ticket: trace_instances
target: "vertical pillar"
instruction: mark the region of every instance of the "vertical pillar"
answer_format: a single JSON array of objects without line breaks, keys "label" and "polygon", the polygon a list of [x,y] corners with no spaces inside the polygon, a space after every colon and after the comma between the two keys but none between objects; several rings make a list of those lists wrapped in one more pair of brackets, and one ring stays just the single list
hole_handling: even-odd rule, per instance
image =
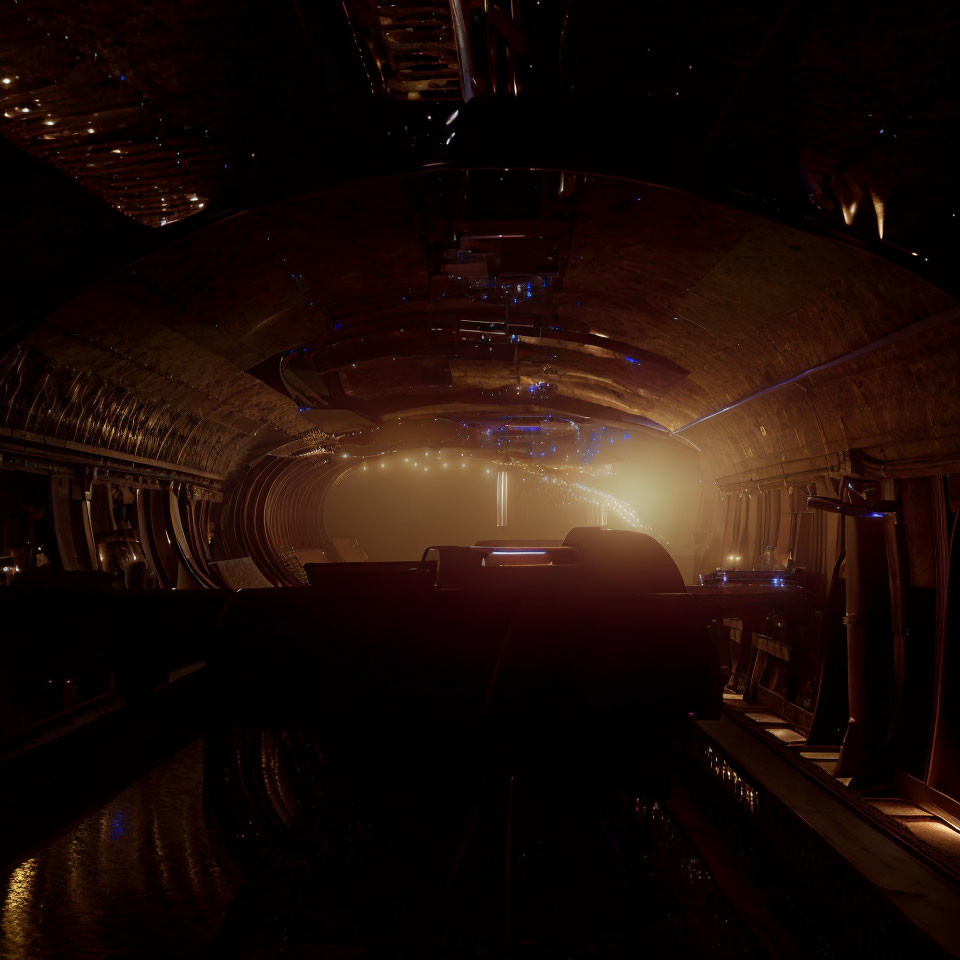
[{"label": "vertical pillar", "polygon": [[606,527],[608,522],[608,504],[602,500],[594,501],[592,510],[594,525],[602,527]]},{"label": "vertical pillar", "polygon": [[508,524],[508,472],[505,468],[499,467],[497,474],[497,491],[496,495],[497,511],[497,527],[506,527]]},{"label": "vertical pillar", "polygon": [[846,613],[843,620],[847,633],[849,719],[837,769],[837,775],[863,778],[861,782],[883,775],[890,758],[885,748],[894,704],[894,652],[890,610],[889,580],[883,524],[875,519],[847,516],[844,518],[846,551]]},{"label": "vertical pillar", "polygon": [[943,477],[931,478],[933,486],[933,513],[936,527],[937,593],[936,660],[934,695],[934,721],[926,779],[929,787],[954,797],[960,796],[960,710],[957,706],[957,678],[960,674],[958,656],[960,652],[957,604],[949,602],[960,593],[960,549],[957,542],[960,537],[960,514],[955,512],[952,523],[948,525],[949,503]]},{"label": "vertical pillar", "polygon": [[61,563],[64,570],[75,571],[83,569],[79,561],[73,535],[72,518],[72,503],[70,495],[70,478],[51,476],[51,508],[54,531]]},{"label": "vertical pillar", "polygon": [[862,770],[868,754],[868,720],[866,678],[866,650],[863,612],[862,569],[859,521],[856,517],[844,516],[846,553],[845,568],[845,614],[843,618],[847,638],[849,720],[842,746],[837,771],[839,775],[854,775]]},{"label": "vertical pillar", "polygon": [[92,503],[96,471],[85,473],[82,494],[83,499],[81,509],[84,535],[89,556],[91,570],[100,570],[100,565],[95,536],[92,511]]}]

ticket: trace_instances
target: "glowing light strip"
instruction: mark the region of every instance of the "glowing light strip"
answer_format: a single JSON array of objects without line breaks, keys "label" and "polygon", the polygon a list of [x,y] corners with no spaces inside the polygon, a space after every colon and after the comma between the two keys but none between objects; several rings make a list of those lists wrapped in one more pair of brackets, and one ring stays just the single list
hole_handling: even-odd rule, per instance
[{"label": "glowing light strip", "polygon": [[493,556],[540,555],[547,555],[547,550],[495,550],[489,554]]},{"label": "glowing light strip", "polygon": [[496,499],[497,511],[497,527],[505,527],[508,525],[508,471],[502,467],[498,469],[497,480],[497,495]]}]

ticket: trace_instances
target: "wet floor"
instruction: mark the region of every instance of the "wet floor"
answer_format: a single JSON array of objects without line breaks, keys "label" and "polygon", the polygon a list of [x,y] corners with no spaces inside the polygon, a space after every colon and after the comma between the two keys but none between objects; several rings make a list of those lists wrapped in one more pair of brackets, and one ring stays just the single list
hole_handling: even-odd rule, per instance
[{"label": "wet floor", "polygon": [[84,960],[96,958],[214,957],[221,919],[232,897],[233,886],[216,864],[202,814],[203,743],[200,739],[158,765],[102,807],[70,826],[62,835],[3,873],[0,923],[0,956],[5,960]]},{"label": "wet floor", "polygon": [[[200,739],[163,762],[97,810],[74,823],[56,838],[0,875],[0,956],[5,960],[84,960],[91,958],[212,958],[219,957],[344,956],[303,933],[314,928],[318,899],[309,881],[284,892],[274,885],[242,895],[216,863],[202,812],[203,743]],[[519,830],[514,843],[509,956],[603,956],[759,958],[759,953],[697,854],[659,801],[639,798],[630,803],[626,819],[581,817],[544,831],[541,815],[537,830]],[[546,948],[564,925],[577,927],[580,914],[593,934],[571,938],[591,945],[588,950]],[[477,885],[465,901],[475,908],[497,884],[496,869],[470,871]],[[465,944],[456,956],[499,956],[500,948],[478,950]],[[355,943],[346,950],[349,956],[373,956]],[[285,931],[282,936],[260,936],[275,928],[279,918]],[[502,850],[501,840],[491,835],[489,842]],[[525,819],[518,803],[517,826]]]}]

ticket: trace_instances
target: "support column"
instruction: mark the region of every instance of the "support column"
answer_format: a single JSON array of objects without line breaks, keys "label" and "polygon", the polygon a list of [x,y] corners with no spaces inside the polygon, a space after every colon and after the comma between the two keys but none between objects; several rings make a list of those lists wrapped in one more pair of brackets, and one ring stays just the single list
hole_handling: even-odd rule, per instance
[{"label": "support column", "polygon": [[847,634],[849,720],[838,764],[837,775],[857,777],[867,781],[888,775],[890,771],[882,769],[890,759],[886,750],[895,699],[894,643],[890,617],[889,578],[883,522],[876,519],[848,515],[844,517],[846,553],[846,613],[843,619]]},{"label": "support column", "polygon": [[864,768],[868,754],[868,734],[869,716],[867,700],[865,631],[863,620],[863,600],[860,531],[860,521],[856,517],[848,516],[843,518],[846,549],[845,576],[845,614],[843,618],[847,639],[849,720],[843,742],[837,770],[838,775],[854,775]]},{"label": "support column", "polygon": [[500,467],[497,473],[497,491],[496,495],[497,513],[497,528],[508,526],[508,491],[509,487],[508,480],[509,475],[507,469]]}]

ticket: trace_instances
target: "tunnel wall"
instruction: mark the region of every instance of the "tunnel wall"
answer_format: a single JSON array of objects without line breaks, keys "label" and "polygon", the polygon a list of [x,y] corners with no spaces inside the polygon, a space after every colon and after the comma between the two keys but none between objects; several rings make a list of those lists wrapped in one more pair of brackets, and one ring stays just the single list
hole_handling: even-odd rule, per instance
[{"label": "tunnel wall", "polygon": [[[956,683],[958,658],[956,622],[960,560],[960,474],[944,462],[937,473],[926,463],[888,464],[855,455],[834,472],[720,485],[715,492],[713,538],[701,561],[702,570],[754,570],[756,559],[766,543],[774,546],[781,569],[792,558],[797,570],[787,581],[798,582],[808,599],[808,611],[788,613],[773,588],[769,606],[783,616],[762,622],[746,610],[713,628],[727,642],[728,627],[735,627],[738,648],[757,634],[774,635],[789,648],[788,661],[769,661],[753,674],[761,704],[789,718],[816,743],[839,745],[851,717],[872,727],[876,761],[905,797],[960,815],[960,718],[952,691]],[[894,505],[894,511],[857,520],[862,554],[857,562],[860,601],[847,595],[849,557],[845,545],[851,520],[807,505],[808,497],[832,498],[855,504],[880,500]],[[861,623],[869,652],[860,668],[848,650],[847,622]],[[787,573],[768,573],[771,584]]]},{"label": "tunnel wall", "polygon": [[268,580],[276,586],[295,586],[307,583],[297,551],[322,551],[330,559],[340,559],[335,546],[328,537],[324,523],[324,507],[328,490],[349,467],[326,457],[265,457],[232,490],[225,505],[217,549],[217,559],[250,557]]},{"label": "tunnel wall", "polygon": [[113,575],[113,545],[118,535],[132,538],[137,560],[145,562],[145,586],[192,588],[220,586],[221,580],[212,561],[223,491],[206,479],[171,480],[149,470],[146,477],[140,471],[73,461],[50,462],[26,450],[16,457],[6,450],[0,458],[0,501],[4,514],[0,534],[0,550],[5,555],[4,565],[20,567],[22,581],[109,587]]},{"label": "tunnel wall", "polygon": [[[702,449],[710,461],[713,474],[721,484],[788,477],[816,471],[838,477],[851,450],[884,463],[888,475],[926,474],[953,469],[960,461],[957,446],[960,429],[960,314],[953,308],[936,315],[938,322],[864,354],[783,385],[734,408],[723,410],[681,434]],[[764,386],[776,386],[776,379]]]}]

